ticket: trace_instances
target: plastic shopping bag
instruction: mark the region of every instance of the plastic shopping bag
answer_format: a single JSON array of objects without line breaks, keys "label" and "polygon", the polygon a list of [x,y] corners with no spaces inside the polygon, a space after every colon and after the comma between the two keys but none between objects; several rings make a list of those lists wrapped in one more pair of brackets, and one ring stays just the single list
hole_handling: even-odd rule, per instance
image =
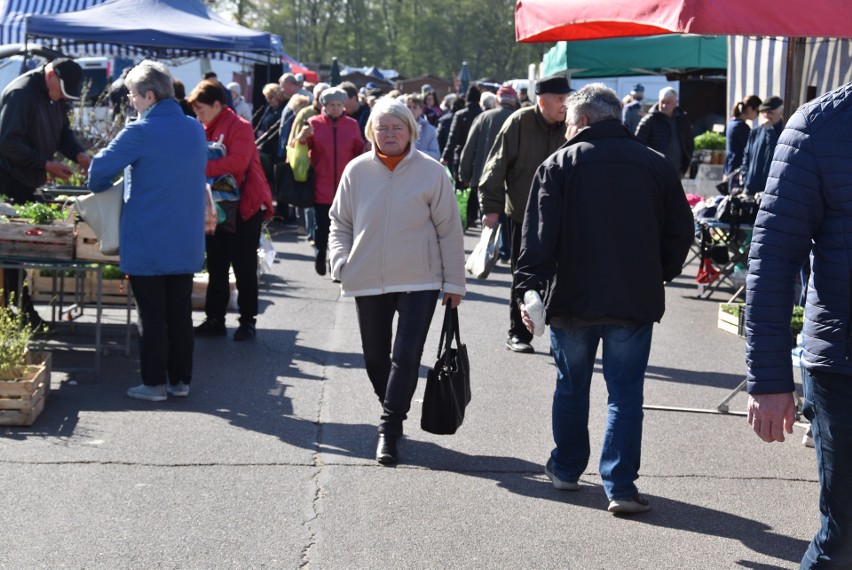
[{"label": "plastic shopping bag", "polygon": [[306,182],[308,179],[308,172],[310,168],[310,160],[308,151],[308,147],[305,143],[294,142],[293,146],[288,146],[287,151],[287,162],[290,166],[293,172],[293,176],[296,182]]},{"label": "plastic shopping bag", "polygon": [[499,257],[499,234],[501,225],[497,224],[493,227],[483,227],[480,240],[474,248],[467,261],[465,266],[467,271],[476,278],[483,279],[487,278],[493,268],[496,264]]}]

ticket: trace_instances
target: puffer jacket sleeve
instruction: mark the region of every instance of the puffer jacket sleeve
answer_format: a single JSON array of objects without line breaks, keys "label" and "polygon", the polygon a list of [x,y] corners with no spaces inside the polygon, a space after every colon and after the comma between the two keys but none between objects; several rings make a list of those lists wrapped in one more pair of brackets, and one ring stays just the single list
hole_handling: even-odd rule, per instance
[{"label": "puffer jacket sleeve", "polygon": [[793,392],[794,385],[790,354],[791,344],[790,322],[793,304],[794,279],[805,262],[811,249],[812,240],[822,221],[824,209],[821,179],[817,166],[817,159],[805,116],[800,111],[795,114],[782,134],[775,150],[767,184],[755,225],[749,258],[746,319],[748,380],[747,391],[753,394]]}]

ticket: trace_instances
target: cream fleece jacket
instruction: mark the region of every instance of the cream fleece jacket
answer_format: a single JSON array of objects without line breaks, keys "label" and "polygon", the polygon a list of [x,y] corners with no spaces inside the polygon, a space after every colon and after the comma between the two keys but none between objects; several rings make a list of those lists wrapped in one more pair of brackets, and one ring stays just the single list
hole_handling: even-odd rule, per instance
[{"label": "cream fleece jacket", "polygon": [[465,294],[463,230],[453,187],[441,164],[413,148],[391,172],[373,151],[360,156],[347,165],[330,211],[329,251],[333,277],[340,280],[343,296],[364,296],[388,293],[440,289],[445,293]]}]

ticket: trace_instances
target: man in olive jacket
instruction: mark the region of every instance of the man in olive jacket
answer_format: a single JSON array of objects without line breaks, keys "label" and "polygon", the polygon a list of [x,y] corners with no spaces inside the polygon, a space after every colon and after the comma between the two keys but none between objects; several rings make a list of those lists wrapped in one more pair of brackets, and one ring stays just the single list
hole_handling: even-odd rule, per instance
[{"label": "man in olive jacket", "polygon": [[[566,130],[565,121],[565,98],[570,91],[568,81],[563,77],[550,77],[536,83],[537,105],[520,109],[511,115],[502,126],[490,151],[479,184],[480,203],[483,215],[482,224],[492,228],[497,222],[500,212],[507,213],[511,246],[511,269],[515,271],[520,250],[521,230],[532,180],[538,166],[563,143]],[[523,324],[515,297],[514,283],[510,292],[510,324],[506,348],[515,352],[532,353],[533,349],[531,345],[532,335]]]}]

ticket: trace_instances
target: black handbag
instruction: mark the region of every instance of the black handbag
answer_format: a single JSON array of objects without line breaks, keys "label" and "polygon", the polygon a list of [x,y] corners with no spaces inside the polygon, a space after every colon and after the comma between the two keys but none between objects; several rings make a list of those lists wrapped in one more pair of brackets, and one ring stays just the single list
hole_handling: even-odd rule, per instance
[{"label": "black handbag", "polygon": [[[447,304],[438,350],[438,358],[435,366],[428,371],[422,409],[421,428],[425,431],[440,435],[453,435],[463,423],[466,407],[471,399],[468,352],[465,345],[460,342],[458,311]],[[455,338],[456,348],[451,347]]]},{"label": "black handbag", "polygon": [[275,165],[274,171],[275,185],[280,201],[295,207],[304,208],[314,207],[314,177],[313,168],[309,169],[307,182],[299,182],[295,180],[292,168],[288,163],[279,163]]}]

